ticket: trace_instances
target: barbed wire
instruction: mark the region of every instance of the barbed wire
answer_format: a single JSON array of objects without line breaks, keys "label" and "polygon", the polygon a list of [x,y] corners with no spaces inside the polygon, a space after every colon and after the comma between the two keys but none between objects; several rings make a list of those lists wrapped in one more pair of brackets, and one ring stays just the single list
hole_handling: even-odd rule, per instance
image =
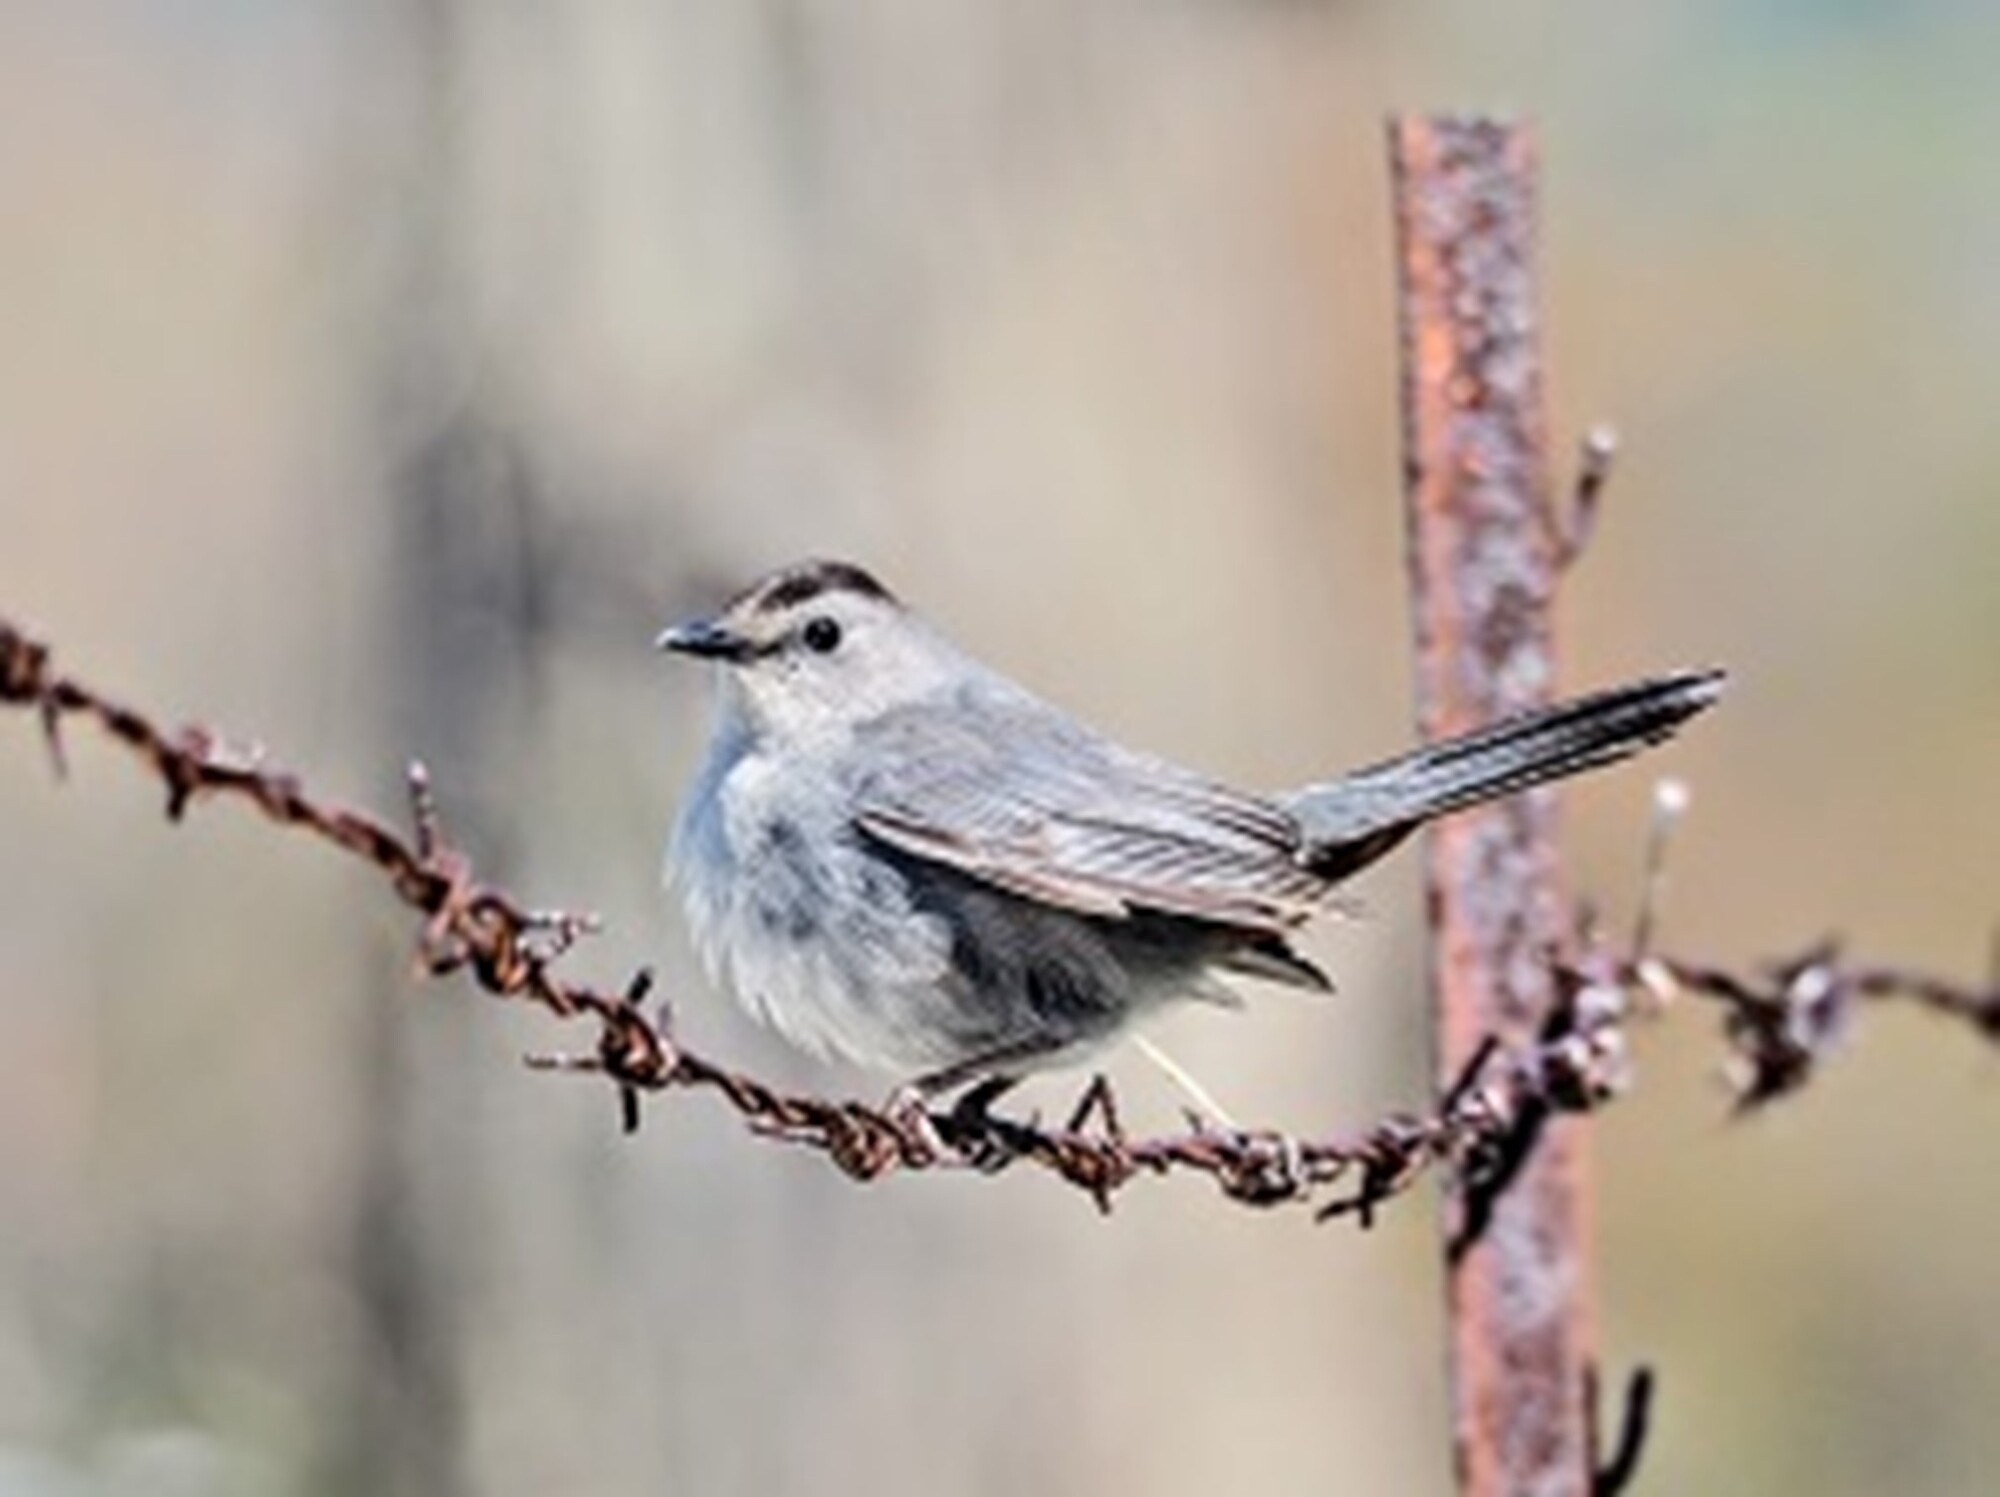
[{"label": "barbed wire", "polygon": [[638,1128],[643,1095],[680,1089],[714,1091],[759,1136],[815,1150],[856,1181],[900,1170],[1039,1168],[1082,1190],[1107,1212],[1116,1192],[1140,1176],[1207,1175],[1229,1200],[1258,1207],[1307,1202],[1321,1221],[1350,1216],[1369,1226],[1380,1206],[1438,1167],[1463,1181],[1468,1207],[1455,1252],[1475,1241],[1497,1198],[1554,1118],[1594,1110],[1627,1089],[1626,1026],[1637,1005],[1651,1012],[1684,992],[1720,1003],[1739,1110],[1756,1109],[1803,1086],[1846,1034],[1864,1001],[1901,999],[1968,1025],[1986,1041],[2000,1043],[2000,968],[1980,987],[1895,967],[1848,963],[1831,940],[1749,974],[1649,953],[1650,912],[1624,955],[1591,929],[1580,930],[1576,956],[1556,962],[1560,998],[1536,1042],[1510,1051],[1489,1040],[1429,1112],[1399,1112],[1349,1133],[1310,1139],[1275,1130],[1226,1128],[1191,1114],[1182,1133],[1136,1139],[1126,1133],[1110,1085],[1098,1076],[1063,1125],[897,1102],[876,1105],[786,1092],[700,1055],[676,1038],[671,1004],[651,1001],[652,974],[643,969],[615,991],[559,976],[555,965],[599,925],[592,915],[539,909],[476,877],[470,857],[447,838],[426,769],[409,766],[410,832],[309,794],[297,776],[268,763],[264,752],[195,724],[174,731],[55,668],[50,647],[0,619],[0,703],[37,713],[59,778],[68,772],[62,734],[71,719],[90,723],[128,750],[164,784],[170,820],[205,800],[239,800],[277,824],[297,828],[379,869],[395,896],[424,919],[416,946],[420,969],[436,977],[462,971],[491,996],[528,1001],[565,1020],[595,1022],[596,1044],[586,1053],[527,1057],[534,1068],[600,1074],[616,1085],[626,1131]]}]

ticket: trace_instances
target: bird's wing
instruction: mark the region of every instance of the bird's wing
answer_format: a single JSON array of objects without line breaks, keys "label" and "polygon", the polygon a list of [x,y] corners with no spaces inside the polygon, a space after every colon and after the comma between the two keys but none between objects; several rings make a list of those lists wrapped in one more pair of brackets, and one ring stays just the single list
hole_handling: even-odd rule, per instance
[{"label": "bird's wing", "polygon": [[1142,910],[1195,918],[1253,933],[1282,934],[1304,921],[1327,890],[1327,881],[1299,865],[1297,825],[1281,808],[1155,759],[1120,748],[1014,688],[981,682],[952,695],[899,708],[867,725],[847,762],[868,766],[852,787],[857,823],[866,834],[905,854],[945,865],[1014,893],[1091,916],[1122,919]]}]

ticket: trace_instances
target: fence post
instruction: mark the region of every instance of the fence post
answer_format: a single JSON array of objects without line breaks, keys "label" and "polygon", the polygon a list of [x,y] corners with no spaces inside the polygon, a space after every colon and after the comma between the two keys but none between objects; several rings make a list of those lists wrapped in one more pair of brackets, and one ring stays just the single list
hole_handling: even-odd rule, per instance
[{"label": "fence post", "polygon": [[[1434,738],[1549,700],[1554,676],[1551,610],[1560,563],[1551,499],[1535,288],[1536,138],[1528,126],[1478,117],[1396,116],[1388,128],[1396,217],[1405,492],[1420,732]],[[1585,1124],[1562,1118],[1544,1129],[1532,1154],[1487,1211],[1453,1185],[1445,1209],[1452,1420],[1458,1489],[1464,1497],[1587,1497],[1594,1481],[1587,1395],[1594,1335]],[[1566,940],[1550,792],[1540,791],[1446,821],[1428,834],[1425,861],[1438,1078],[1447,1087],[1489,1035],[1508,1045],[1532,1041],[1554,997],[1549,958]]]}]

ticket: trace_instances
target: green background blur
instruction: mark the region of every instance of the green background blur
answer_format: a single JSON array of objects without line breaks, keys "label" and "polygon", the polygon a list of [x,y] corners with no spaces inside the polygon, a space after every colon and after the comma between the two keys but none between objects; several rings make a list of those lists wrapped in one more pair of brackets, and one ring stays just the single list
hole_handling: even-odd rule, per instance
[{"label": "green background blur", "polygon": [[[651,656],[651,633],[768,565],[818,551],[864,558],[977,651],[1110,730],[1237,780],[1276,787],[1398,747],[1410,733],[1382,116],[1390,107],[1519,107],[1544,122],[1548,351],[1559,432],[1612,417],[1626,441],[1597,544],[1565,598],[1565,677],[1577,686],[1671,664],[1726,661],[1739,675],[1727,707],[1656,764],[1695,786],[1666,920],[1671,949],[1737,963],[1839,928],[1869,953],[1970,976],[1980,966],[2000,868],[2000,15],[1990,3],[977,3],[33,0],[0,12],[0,612],[53,636],[73,669],[162,711],[257,736],[324,792],[390,809],[404,758],[423,754],[481,864],[532,899],[601,909],[611,926],[574,964],[606,983],[655,960],[699,1043],[789,1083],[879,1095],[883,1079],[795,1060],[700,984],[655,878],[663,831],[706,725],[700,673]],[[1437,1253],[1428,1191],[1367,1234],[1223,1208],[1197,1182],[1135,1189],[1110,1221],[1033,1176],[848,1186],[813,1159],[754,1144],[709,1100],[672,1099],[628,1142],[598,1087],[525,1074],[518,1054],[580,1036],[408,973],[409,924],[364,871],[227,809],[167,830],[154,786],[79,734],[66,789],[24,717],[0,722],[0,1495],[1446,1491]],[[1808,1096],[1729,1126],[1708,1015],[1688,1009],[1639,1037],[1640,1087],[1599,1128],[1599,1232],[1607,1370],[1650,1359],[1664,1378],[1648,1493],[1972,1494],[2000,1467],[2000,1098],[1992,1055],[1913,1014],[1880,1014]],[[1347,1125],[1425,1095],[1414,862],[1405,856],[1365,881],[1366,916],[1314,934],[1342,994],[1176,1017],[1162,1040],[1241,1113],[1301,1129]],[[1650,776],[1628,770],[1567,797],[1573,883],[1628,916]],[[1138,1119],[1171,1123],[1176,1100],[1127,1056],[1115,1068]]]}]

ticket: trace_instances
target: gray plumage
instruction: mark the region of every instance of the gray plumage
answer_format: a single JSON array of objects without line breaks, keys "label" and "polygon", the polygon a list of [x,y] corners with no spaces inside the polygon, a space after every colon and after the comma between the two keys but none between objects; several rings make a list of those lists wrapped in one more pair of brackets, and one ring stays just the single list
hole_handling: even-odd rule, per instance
[{"label": "gray plumage", "polygon": [[1636,683],[1507,721],[1283,797],[1251,795],[1107,740],[954,648],[857,567],[811,562],[765,578],[712,619],[667,631],[661,645],[720,663],[719,723],[676,826],[669,861],[704,961],[755,1013],[800,1045],[943,1084],[1036,1069],[1086,1055],[1165,1002],[1236,999],[1214,973],[1233,970],[1318,989],[1327,982],[1285,939],[1324,905],[1337,883],[1387,851],[1424,820],[1616,760],[1660,740],[1718,696],[1720,673],[1689,673]]}]

